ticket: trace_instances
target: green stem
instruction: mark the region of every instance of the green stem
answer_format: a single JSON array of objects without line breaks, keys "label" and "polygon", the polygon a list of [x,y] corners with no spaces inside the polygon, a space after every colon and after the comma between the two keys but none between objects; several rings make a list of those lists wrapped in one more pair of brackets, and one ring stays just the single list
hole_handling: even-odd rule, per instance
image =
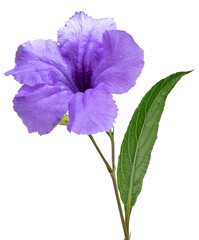
[{"label": "green stem", "polygon": [[92,135],[90,135],[92,134],[88,135],[95,147],[102,159],[106,166],[108,171],[109,171],[110,175],[112,173],[112,169],[108,162],[106,160],[98,146],[94,139]]},{"label": "green stem", "polygon": [[111,176],[113,183],[115,194],[116,198],[119,211],[122,224],[125,237],[125,240],[129,240],[129,237],[128,232],[126,227],[123,213],[121,204],[118,191],[116,179],[115,170],[114,168],[112,175]]},{"label": "green stem", "polygon": [[125,223],[125,221],[122,208],[120,200],[119,193],[117,185],[115,170],[116,170],[115,165],[115,151],[114,134],[114,127],[112,132],[111,130],[108,135],[109,135],[111,141],[112,157],[112,165],[113,171],[111,175],[111,176],[113,183],[115,194],[120,215],[121,220],[122,224],[125,237],[125,240],[129,240],[129,236]]},{"label": "green stem", "polygon": [[119,211],[122,224],[125,237],[125,240],[129,240],[129,236],[125,223],[123,212],[121,204],[118,190],[117,185],[115,170],[115,155],[114,138],[114,132],[111,131],[106,133],[109,135],[111,141],[112,157],[112,169],[109,164],[106,160],[98,146],[94,139],[92,135],[89,135],[89,137],[93,143],[96,149],[101,157],[107,168],[107,169],[109,172],[113,183],[114,189],[115,194]]},{"label": "green stem", "polygon": [[115,150],[114,135],[114,129],[113,127],[113,131],[109,131],[108,135],[109,135],[111,142],[112,156],[112,167],[114,170],[115,166]]}]

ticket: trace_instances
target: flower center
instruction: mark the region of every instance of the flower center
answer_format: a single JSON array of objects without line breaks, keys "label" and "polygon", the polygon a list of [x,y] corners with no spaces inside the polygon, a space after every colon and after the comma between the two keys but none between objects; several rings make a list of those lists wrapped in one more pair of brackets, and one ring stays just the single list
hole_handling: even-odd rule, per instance
[{"label": "flower center", "polygon": [[74,78],[75,83],[78,88],[80,92],[85,92],[87,89],[92,88],[91,84],[91,80],[92,72],[89,68],[87,71],[87,69],[83,67],[84,68],[78,69],[76,67],[75,71],[75,75]]}]

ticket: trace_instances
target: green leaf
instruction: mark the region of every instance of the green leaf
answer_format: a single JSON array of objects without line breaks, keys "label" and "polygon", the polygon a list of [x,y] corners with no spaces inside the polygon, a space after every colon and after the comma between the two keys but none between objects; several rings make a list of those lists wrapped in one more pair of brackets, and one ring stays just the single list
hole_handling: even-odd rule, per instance
[{"label": "green leaf", "polygon": [[66,114],[65,114],[62,119],[59,123],[59,125],[62,125],[67,126],[67,125],[69,121],[69,116]]},{"label": "green leaf", "polygon": [[69,116],[66,114],[64,114],[64,115],[60,122],[56,125],[55,125],[54,129],[55,128],[59,125],[62,125],[67,126],[67,125],[69,121]]},{"label": "green leaf", "polygon": [[151,154],[152,149],[157,138],[157,134],[159,123],[164,107],[167,96],[174,87],[181,77],[189,73],[190,72],[180,72],[172,75],[160,81],[155,85],[147,93],[142,100],[140,104],[134,113],[127,130],[122,143],[121,148],[118,165],[117,176],[118,181],[118,185],[121,197],[125,207],[126,219],[127,229],[128,227],[131,210],[134,205],[142,187],[142,182],[148,166]]}]

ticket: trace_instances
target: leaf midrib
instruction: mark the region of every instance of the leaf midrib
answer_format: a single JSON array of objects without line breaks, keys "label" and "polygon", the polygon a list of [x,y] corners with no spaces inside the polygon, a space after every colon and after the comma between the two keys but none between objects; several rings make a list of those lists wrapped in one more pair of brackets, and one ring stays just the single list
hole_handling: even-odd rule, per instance
[{"label": "leaf midrib", "polygon": [[[138,139],[138,144],[136,145],[136,149],[133,161],[133,165],[131,175],[129,192],[127,202],[126,214],[130,215],[131,209],[132,190],[133,184],[134,173],[135,165],[135,161],[137,158],[138,149],[142,135],[145,125],[146,120],[149,112],[153,105],[155,101],[159,96],[163,89],[170,83],[172,82],[168,82],[162,89],[161,87],[161,90],[154,100],[149,109],[145,117],[145,119],[141,130],[140,135]],[[145,106],[147,106],[149,100],[153,93],[157,87],[159,85],[157,85],[152,92]],[[162,84],[163,85],[164,83],[167,79],[166,78]],[[139,115],[139,113],[137,116],[137,120]],[[137,126],[137,122],[136,120],[136,124]],[[139,111],[138,114],[140,111],[139,109]],[[129,146],[129,143],[128,144]]]}]

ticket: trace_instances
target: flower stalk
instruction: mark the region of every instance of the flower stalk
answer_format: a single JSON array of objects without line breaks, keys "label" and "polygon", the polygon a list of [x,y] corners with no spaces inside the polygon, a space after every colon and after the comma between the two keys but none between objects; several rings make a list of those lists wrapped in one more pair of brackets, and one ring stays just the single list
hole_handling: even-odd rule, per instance
[{"label": "flower stalk", "polygon": [[121,204],[118,190],[116,176],[115,171],[116,173],[115,162],[115,152],[114,135],[114,128],[113,131],[111,130],[108,132],[106,132],[110,138],[111,142],[112,158],[112,168],[106,160],[104,156],[99,148],[92,135],[89,135],[89,137],[93,143],[95,147],[102,159],[106,166],[108,171],[109,171],[113,184],[115,194],[118,207],[119,212],[125,237],[125,240],[130,240],[129,236],[125,223],[125,221]]},{"label": "flower stalk", "polygon": [[108,162],[106,160],[98,146],[94,139],[92,135],[88,135],[95,147],[102,159],[106,166],[108,171],[109,171],[110,175],[112,173],[112,169]]}]

